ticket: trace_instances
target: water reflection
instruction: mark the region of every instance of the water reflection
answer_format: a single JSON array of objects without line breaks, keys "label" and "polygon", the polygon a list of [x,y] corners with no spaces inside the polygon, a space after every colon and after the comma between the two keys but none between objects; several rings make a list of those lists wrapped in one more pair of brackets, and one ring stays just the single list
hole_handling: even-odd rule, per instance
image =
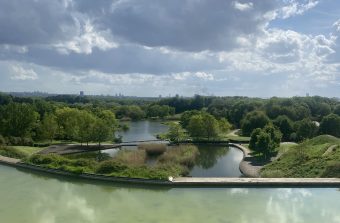
[{"label": "water reflection", "polygon": [[156,137],[157,134],[164,133],[168,131],[168,126],[161,123],[162,122],[156,121],[148,121],[144,120],[146,121],[127,122],[128,127],[130,128],[126,131],[116,132],[117,137],[118,135],[122,136],[122,140],[126,142],[131,141],[152,140],[158,139]]},{"label": "water reflection", "polygon": [[1,222],[54,223],[83,222],[87,223],[132,222],[172,222],[190,222],[194,223],[209,222],[224,222],[265,223],[270,222],[287,223],[310,222],[340,222],[340,214],[338,210],[340,206],[340,195],[336,188],[292,189],[221,188],[215,188],[193,189],[185,188],[165,190],[141,189],[120,187],[105,185],[82,184],[75,181],[60,181],[53,178],[39,178],[19,171],[13,168],[0,166],[0,210]]},{"label": "water reflection", "polygon": [[217,146],[200,145],[198,147],[200,154],[197,159],[194,168],[190,171],[190,175],[194,177],[238,177],[242,175],[239,169],[239,164],[244,156],[241,151],[233,147]]}]

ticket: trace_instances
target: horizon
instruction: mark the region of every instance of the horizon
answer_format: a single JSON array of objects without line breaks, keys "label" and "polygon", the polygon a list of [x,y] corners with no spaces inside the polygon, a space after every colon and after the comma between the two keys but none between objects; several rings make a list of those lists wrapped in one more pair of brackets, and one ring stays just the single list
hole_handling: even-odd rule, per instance
[{"label": "horizon", "polygon": [[272,96],[283,97],[303,96],[307,94],[328,97],[336,97],[340,95],[340,2],[335,0],[270,0],[200,1],[192,0],[167,2],[150,0],[89,1],[71,0],[59,0],[52,2],[45,0],[30,0],[23,2],[19,0],[0,1],[0,27],[2,31],[0,35],[0,91],[9,92],[31,92],[37,90],[54,94],[72,94],[84,91],[91,95],[113,95],[117,93],[147,97],[173,95],[191,96],[196,94],[221,96],[230,95],[267,98]]}]

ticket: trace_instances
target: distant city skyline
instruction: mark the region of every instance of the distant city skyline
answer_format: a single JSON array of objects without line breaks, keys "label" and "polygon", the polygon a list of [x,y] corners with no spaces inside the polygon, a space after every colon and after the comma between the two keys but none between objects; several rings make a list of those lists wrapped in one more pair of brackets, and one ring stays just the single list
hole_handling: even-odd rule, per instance
[{"label": "distant city skyline", "polygon": [[191,96],[196,95],[269,97],[274,96],[285,97],[313,95],[332,97],[340,97],[340,2],[336,0],[263,0],[259,1],[251,0],[217,1],[201,0],[176,0],[172,1],[134,0],[91,1],[85,0],[12,0],[0,2],[0,92],[27,92],[40,91],[55,94],[79,94],[82,90],[87,95],[114,95],[118,93],[131,96],[152,97],[175,95]]}]

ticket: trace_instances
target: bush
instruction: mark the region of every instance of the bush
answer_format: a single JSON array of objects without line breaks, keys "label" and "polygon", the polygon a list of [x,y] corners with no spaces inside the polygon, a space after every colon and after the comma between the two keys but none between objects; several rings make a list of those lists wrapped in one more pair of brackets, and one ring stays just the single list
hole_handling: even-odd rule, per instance
[{"label": "bush", "polygon": [[16,137],[9,137],[8,140],[8,144],[14,146],[33,146],[33,140],[30,138],[24,137],[26,138]]},{"label": "bush", "polygon": [[135,151],[127,150],[121,150],[115,155],[114,160],[117,162],[119,162],[126,165],[139,166],[144,165],[146,158],[146,154],[144,150],[133,150]]},{"label": "bush", "polygon": [[107,161],[101,162],[97,168],[95,172],[101,174],[110,174],[114,172],[119,172],[123,171],[128,168],[127,166],[121,163],[114,160],[109,160]]},{"label": "bush", "polygon": [[138,149],[143,150],[145,150],[146,154],[149,155],[160,155],[164,153],[166,151],[167,147],[165,144],[159,144],[153,143],[155,144],[142,144],[138,145]]},{"label": "bush", "polygon": [[32,164],[37,165],[42,165],[53,164],[57,166],[60,165],[68,163],[68,159],[65,158],[59,155],[53,154],[45,154],[47,155],[39,154],[35,154],[31,156],[30,156],[27,161]]},{"label": "bush", "polygon": [[191,145],[189,146],[181,146],[170,149],[160,157],[158,161],[163,164],[177,164],[182,165],[187,167],[191,167],[194,166],[197,155],[198,157],[199,152],[197,148],[197,147]]},{"label": "bush", "polygon": [[1,135],[0,136],[0,145],[6,145],[7,143],[6,139]]},{"label": "bush", "polygon": [[23,159],[27,157],[27,155],[23,152],[15,148],[11,147],[9,147],[1,146],[0,149],[0,155],[7,157],[19,159]]},{"label": "bush", "polygon": [[340,163],[338,162],[339,163],[335,163],[331,165],[327,166],[325,170],[321,176],[322,177],[331,177],[340,178]]}]

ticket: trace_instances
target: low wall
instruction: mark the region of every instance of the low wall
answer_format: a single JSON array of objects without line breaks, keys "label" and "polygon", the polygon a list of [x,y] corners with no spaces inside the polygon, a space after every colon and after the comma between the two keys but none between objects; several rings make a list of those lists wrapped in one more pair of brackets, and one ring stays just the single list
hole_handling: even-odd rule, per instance
[{"label": "low wall", "polygon": [[95,181],[105,182],[120,183],[138,185],[153,186],[176,187],[340,187],[340,178],[198,178],[184,177],[174,178],[173,181],[160,180],[142,179],[137,178],[115,177],[93,174],[75,174],[70,172],[54,169],[47,168],[21,163],[11,163],[0,161],[0,164],[11,166],[20,169],[38,172],[42,172],[60,176],[70,177]]}]

